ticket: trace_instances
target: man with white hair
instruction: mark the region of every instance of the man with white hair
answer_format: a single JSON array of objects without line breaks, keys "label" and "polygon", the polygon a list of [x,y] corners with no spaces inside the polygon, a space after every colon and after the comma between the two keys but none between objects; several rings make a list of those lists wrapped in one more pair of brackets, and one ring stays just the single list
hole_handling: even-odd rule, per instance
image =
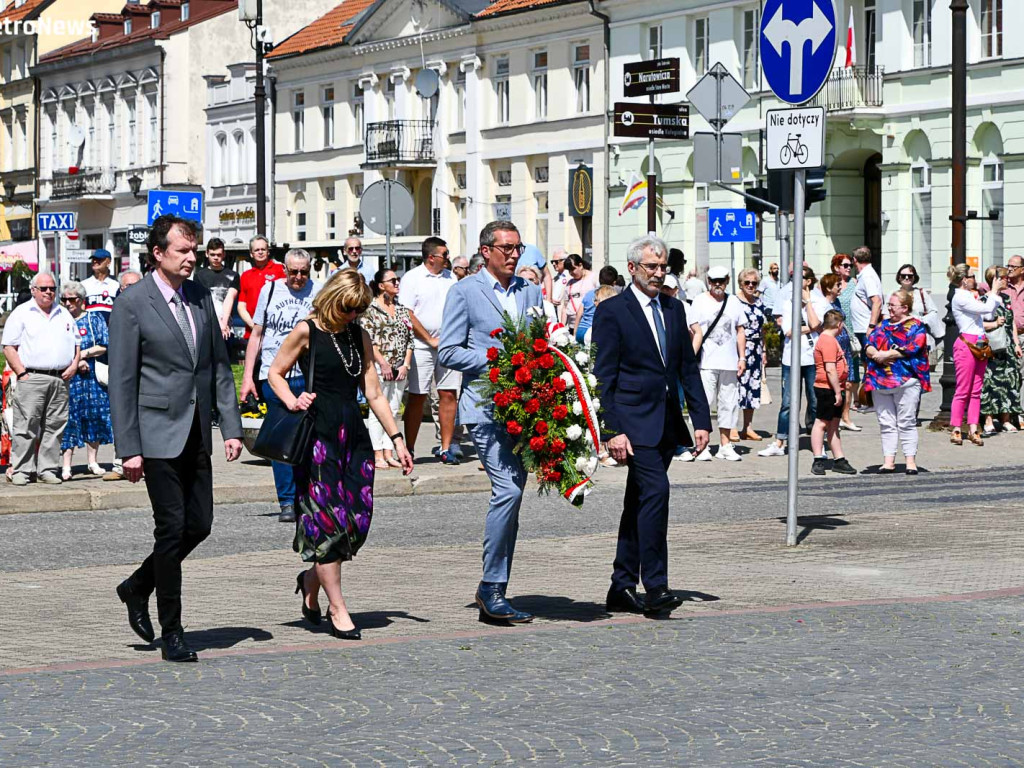
[{"label": "man with white hair", "polygon": [[343,248],[345,260],[342,265],[342,269],[353,269],[363,276],[368,285],[373,280],[375,273],[375,268],[364,259],[363,254],[363,246],[359,237],[351,236],[344,241]]},{"label": "man with white hair", "polygon": [[460,255],[451,260],[452,265],[451,270],[458,280],[461,280],[469,275],[469,260],[465,255]]},{"label": "man with white hair", "polygon": [[[266,284],[260,292],[253,318],[253,330],[247,345],[240,399],[244,401],[250,395],[262,395],[269,409],[285,407],[267,382],[270,367],[285,339],[297,325],[311,313],[313,300],[321,288],[321,283],[310,279],[311,256],[305,249],[291,249],[285,256],[285,277]],[[273,461],[272,465],[280,509],[279,520],[283,522],[295,522],[294,508],[296,492],[291,465]],[[305,390],[305,381],[301,371],[296,365],[287,379],[291,391],[297,396]]]},{"label": "man with white hair", "polygon": [[41,272],[32,278],[30,285],[32,300],[15,308],[7,319],[1,339],[5,356],[18,381],[11,402],[13,421],[10,482],[15,485],[27,485],[35,472],[39,482],[60,485],[61,442],[68,416],[68,380],[76,373],[80,358],[79,339],[76,323],[70,312],[56,302],[56,281],[50,272]]}]

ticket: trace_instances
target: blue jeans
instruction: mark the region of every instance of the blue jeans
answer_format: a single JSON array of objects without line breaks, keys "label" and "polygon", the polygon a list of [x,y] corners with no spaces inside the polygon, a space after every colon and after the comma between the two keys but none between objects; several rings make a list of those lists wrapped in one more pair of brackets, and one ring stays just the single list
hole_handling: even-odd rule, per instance
[{"label": "blue jeans", "polygon": [[[790,403],[789,380],[789,366],[782,364],[782,388],[781,405],[777,425],[777,439],[784,442],[789,438]],[[816,397],[814,393],[815,365],[803,365],[800,369],[800,378],[803,382],[803,388],[806,396],[809,413],[813,415],[816,409]]]},{"label": "blue jeans", "polygon": [[[273,473],[278,500],[281,507],[295,505],[296,491],[293,473],[293,469],[291,465],[278,462],[272,462]],[[278,408],[284,408],[283,404],[266,380],[260,380],[259,387],[263,398],[267,405],[268,410]],[[287,379],[291,392],[297,396],[305,389],[304,377],[300,375]]]}]

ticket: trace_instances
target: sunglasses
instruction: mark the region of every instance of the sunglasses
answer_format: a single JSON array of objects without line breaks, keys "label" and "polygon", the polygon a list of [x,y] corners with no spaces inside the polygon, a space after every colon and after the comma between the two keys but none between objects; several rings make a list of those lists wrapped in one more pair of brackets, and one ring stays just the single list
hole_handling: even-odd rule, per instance
[{"label": "sunglasses", "polygon": [[759,284],[755,281],[746,280],[741,282],[743,286],[748,286],[755,287]]},{"label": "sunglasses", "polygon": [[354,247],[348,247],[344,250],[351,253],[362,252],[363,248],[361,246],[358,246]]},{"label": "sunglasses", "polygon": [[898,275],[898,279],[901,280],[908,279],[912,280],[916,277],[915,276],[914,274],[906,273],[902,273]]},{"label": "sunglasses", "polygon": [[79,297],[75,296],[64,296],[60,298],[61,303],[66,303],[68,304],[73,303],[78,300]]},{"label": "sunglasses", "polygon": [[724,279],[716,279],[712,280],[708,280],[711,285],[716,285],[721,286],[726,284],[728,280]]},{"label": "sunglasses", "polygon": [[39,286],[35,286],[34,290],[47,293],[56,293],[56,287]]},{"label": "sunglasses", "polygon": [[287,273],[291,276],[309,276],[311,272],[309,268],[305,269],[287,269]]},{"label": "sunglasses", "polygon": [[837,266],[844,268],[852,268],[852,263],[850,262],[842,262]]},{"label": "sunglasses", "polygon": [[399,285],[400,281],[400,278],[396,277],[388,280],[383,280],[380,282],[385,283],[389,283],[395,285]]}]

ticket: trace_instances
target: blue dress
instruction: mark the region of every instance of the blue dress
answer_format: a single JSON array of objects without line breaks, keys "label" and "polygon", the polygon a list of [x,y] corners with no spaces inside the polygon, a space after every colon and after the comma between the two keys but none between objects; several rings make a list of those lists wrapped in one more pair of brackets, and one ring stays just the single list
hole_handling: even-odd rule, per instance
[{"label": "blue dress", "polygon": [[760,403],[762,376],[762,361],[765,347],[763,329],[769,318],[770,313],[760,298],[752,303],[742,302],[746,317],[745,334],[745,356],[746,368],[739,380],[739,407],[744,410],[759,408]]},{"label": "blue dress", "polygon": [[[61,451],[84,446],[86,443],[113,444],[109,397],[106,389],[100,385],[95,376],[95,359],[86,360],[89,369],[87,373],[79,372],[69,380],[68,420],[62,439]],[[91,312],[85,312],[76,320],[76,324],[82,350],[98,345],[105,347],[109,346],[108,324]]]}]

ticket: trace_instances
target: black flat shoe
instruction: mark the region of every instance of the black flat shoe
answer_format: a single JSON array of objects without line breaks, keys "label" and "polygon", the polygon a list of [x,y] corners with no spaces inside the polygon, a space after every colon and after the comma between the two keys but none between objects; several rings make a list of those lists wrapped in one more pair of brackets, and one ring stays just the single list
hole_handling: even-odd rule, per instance
[{"label": "black flat shoe", "polygon": [[891,467],[880,466],[878,470],[878,474],[893,474],[896,470],[895,466]]},{"label": "black flat shoe", "polygon": [[183,630],[178,630],[170,634],[162,637],[162,656],[164,660],[171,662],[198,662],[197,654],[190,647],[185,640]]},{"label": "black flat shoe", "polygon": [[913,469],[909,468],[905,471],[906,476],[907,475],[918,475],[919,473],[918,469],[914,468]]},{"label": "black flat shoe", "polygon": [[127,608],[129,625],[134,632],[147,643],[153,643],[155,635],[148,609],[148,600],[138,596],[131,588],[127,579],[116,587],[116,592],[118,597]]},{"label": "black flat shoe", "polygon": [[306,592],[304,584],[304,576],[306,571],[301,571],[297,577],[297,586],[295,592],[296,594],[301,593],[302,597],[302,614],[306,620],[315,625],[320,625],[322,618],[319,609],[311,609],[306,604]]},{"label": "black flat shoe", "polygon": [[648,591],[645,598],[644,613],[649,616],[670,612],[679,607],[683,602],[682,598],[672,593],[667,586],[663,586]]},{"label": "black flat shoe", "polygon": [[631,587],[620,590],[614,588],[614,585],[609,591],[606,600],[606,610],[610,613],[622,612],[640,614],[644,613],[645,606],[643,598],[638,595],[635,588]]}]

